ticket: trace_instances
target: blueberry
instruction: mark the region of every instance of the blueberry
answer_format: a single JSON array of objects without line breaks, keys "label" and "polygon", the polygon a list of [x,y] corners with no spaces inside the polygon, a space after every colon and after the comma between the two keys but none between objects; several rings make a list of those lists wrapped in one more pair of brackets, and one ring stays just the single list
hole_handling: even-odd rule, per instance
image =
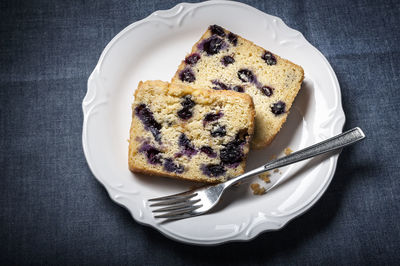
[{"label": "blueberry", "polygon": [[247,139],[248,135],[249,137],[248,130],[249,129],[241,129],[236,135],[234,141],[233,139],[232,143],[236,143],[238,145],[242,145],[242,144],[246,143]]},{"label": "blueberry", "polygon": [[260,88],[261,92],[265,95],[269,97],[273,94],[273,88],[272,88],[268,86],[264,86]]},{"label": "blueberry", "polygon": [[178,145],[182,147],[186,147],[190,145],[191,145],[190,142],[190,141],[184,133],[181,133],[180,137],[179,135]]},{"label": "blueberry", "polygon": [[244,154],[243,153],[240,145],[237,145],[237,144],[233,142],[229,142],[220,152],[220,158],[222,163],[227,164],[231,164],[240,163],[243,159]]},{"label": "blueberry", "polygon": [[156,149],[149,149],[146,153],[148,159],[151,164],[161,164],[161,158],[158,154],[160,153],[160,151]]},{"label": "blueberry", "polygon": [[225,33],[223,28],[217,25],[211,25],[209,28],[212,34],[215,34],[220,36],[223,37],[225,36]]},{"label": "blueberry", "polygon": [[285,113],[286,104],[284,102],[280,101],[277,102],[273,104],[272,103],[271,109],[272,113],[276,114],[274,115],[279,115],[283,113]]},{"label": "blueberry", "polygon": [[212,84],[217,85],[212,88],[212,89],[217,90],[229,90],[230,88],[225,84],[217,80],[212,80],[212,82],[211,80]]},{"label": "blueberry", "polygon": [[232,33],[229,33],[228,35],[228,39],[230,43],[232,43],[235,47],[237,44],[237,40],[238,40],[236,35]]},{"label": "blueberry", "polygon": [[204,153],[211,158],[215,158],[217,157],[217,153],[213,151],[214,150],[210,147],[208,146],[204,146],[200,148],[200,151]]},{"label": "blueberry", "polygon": [[239,92],[243,93],[244,92],[244,88],[242,86],[236,85],[238,86],[235,86],[231,89],[237,92]]},{"label": "blueberry", "polygon": [[193,65],[192,66],[196,64],[200,58],[200,54],[196,53],[194,53],[190,55],[185,58],[185,63],[189,65]]},{"label": "blueberry", "polygon": [[254,82],[255,80],[254,74],[250,70],[246,69],[243,69],[239,70],[237,74],[239,79],[244,82]]},{"label": "blueberry", "polygon": [[183,149],[182,152],[183,155],[188,155],[186,156],[190,157],[198,153],[198,152],[192,144],[189,138],[183,133],[181,133],[180,137],[179,135],[178,145]]},{"label": "blueberry", "polygon": [[208,176],[211,177],[217,177],[225,174],[226,170],[224,166],[223,165],[215,164],[210,164],[204,165],[204,164],[200,166],[201,171],[202,169],[203,174]]},{"label": "blueberry", "polygon": [[145,129],[150,131],[154,137],[156,141],[160,142],[161,140],[160,130],[161,128],[161,124],[156,121],[153,115],[153,114],[148,107],[144,104],[139,104],[135,109],[135,113],[142,122],[144,125]]},{"label": "blueberry", "polygon": [[232,56],[225,56],[221,59],[221,63],[225,66],[230,65],[228,64],[232,64],[236,61],[235,60]]},{"label": "blueberry", "polygon": [[226,136],[226,127],[224,126],[217,126],[215,129],[215,127],[212,129],[210,133],[212,137],[222,137]]},{"label": "blueberry", "polygon": [[184,108],[182,109],[177,112],[178,117],[184,120],[186,120],[192,117],[193,115],[192,111],[190,109]]},{"label": "blueberry", "polygon": [[233,165],[239,163],[243,160],[244,155],[242,150],[242,146],[247,140],[248,134],[246,129],[243,130],[241,130],[236,134],[235,139],[234,139],[225,145],[225,146],[220,152],[220,158],[222,163],[228,165]]},{"label": "blueberry", "polygon": [[176,153],[174,154],[174,158],[179,158],[183,156],[184,154],[181,152]]},{"label": "blueberry", "polygon": [[192,100],[190,95],[186,96],[185,95],[183,102],[182,100],[181,104],[183,108],[177,112],[178,117],[179,117],[184,120],[186,120],[192,117],[193,115],[193,113],[191,109],[195,106],[195,102]]},{"label": "blueberry", "polygon": [[190,83],[195,81],[195,79],[196,79],[194,74],[190,68],[187,68],[183,70],[179,73],[179,76],[180,80],[184,82],[188,82]]},{"label": "blueberry", "polygon": [[162,164],[161,159],[161,154],[160,156],[161,151],[152,146],[147,143],[145,143],[140,147],[139,152],[143,152],[145,153],[149,163],[152,164]]},{"label": "blueberry", "polygon": [[195,106],[195,102],[192,99],[190,95],[186,95],[183,99],[183,102],[182,100],[181,105],[185,108],[193,108]]},{"label": "blueberry", "polygon": [[184,172],[184,166],[177,164],[174,163],[173,159],[169,158],[166,158],[164,161],[164,169],[169,172],[174,172],[180,174]]},{"label": "blueberry", "polygon": [[222,39],[214,35],[212,36],[204,42],[203,47],[204,51],[209,55],[213,55],[219,53],[219,52],[226,44]]},{"label": "blueberry", "polygon": [[277,62],[275,57],[271,52],[267,51],[265,51],[265,53],[260,57],[269,65],[276,65]]},{"label": "blueberry", "polygon": [[203,123],[203,125],[207,124],[208,122],[212,122],[217,120],[221,118],[223,115],[222,111],[217,113],[207,113],[204,118]]}]

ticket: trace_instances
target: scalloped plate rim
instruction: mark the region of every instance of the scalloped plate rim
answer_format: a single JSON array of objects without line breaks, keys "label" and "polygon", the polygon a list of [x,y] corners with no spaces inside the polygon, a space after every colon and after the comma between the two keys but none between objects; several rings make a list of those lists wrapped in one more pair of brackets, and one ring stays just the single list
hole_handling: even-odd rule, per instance
[{"label": "scalloped plate rim", "polygon": [[184,239],[172,236],[165,232],[159,227],[139,220],[129,208],[122,203],[117,201],[113,196],[112,188],[108,187],[102,179],[98,177],[92,164],[88,150],[85,132],[88,116],[85,107],[87,104],[88,98],[93,89],[89,84],[94,78],[94,75],[99,72],[105,57],[114,44],[128,31],[139,25],[156,17],[161,11],[164,15],[171,14],[172,16],[163,19],[174,18],[174,11],[178,10],[182,7],[190,7],[195,8],[207,5],[222,4],[234,5],[249,9],[262,15],[271,17],[275,19],[287,29],[300,34],[301,38],[315,51],[324,62],[335,84],[339,99],[335,113],[335,116],[339,118],[336,125],[337,129],[342,131],[345,123],[345,116],[342,104],[342,100],[340,86],[335,73],[325,56],[306,39],[302,33],[288,26],[281,18],[268,14],[249,5],[243,3],[231,1],[208,1],[198,3],[190,3],[182,2],[169,9],[155,11],[148,16],[127,26],[123,29],[106,45],[99,58],[98,62],[88,78],[87,87],[87,91],[82,102],[82,108],[84,116],[83,121],[82,143],[84,154],[88,164],[89,168],[97,181],[101,183],[106,190],[111,200],[128,211],[134,220],[138,223],[154,229],[163,235],[172,240],[187,244],[203,246],[213,246],[235,242],[244,242],[252,240],[264,233],[283,229],[288,223],[304,214],[313,207],[324,194],[333,179],[337,165],[339,154],[332,156],[333,160],[332,172],[326,182],[313,199],[305,206],[301,209],[290,215],[280,219],[279,226],[276,228],[263,230],[247,238],[240,234],[231,239],[227,238],[222,240],[200,241]]}]

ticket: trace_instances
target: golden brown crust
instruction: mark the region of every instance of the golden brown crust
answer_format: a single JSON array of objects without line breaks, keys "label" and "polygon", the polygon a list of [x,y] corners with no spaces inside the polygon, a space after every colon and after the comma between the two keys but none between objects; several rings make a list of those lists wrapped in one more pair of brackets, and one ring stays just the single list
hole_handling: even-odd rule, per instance
[{"label": "golden brown crust", "polygon": [[183,175],[179,175],[163,171],[159,171],[151,169],[140,168],[138,167],[133,166],[129,168],[131,172],[145,174],[145,175],[158,176],[172,178],[197,182],[204,183],[220,183],[222,180],[214,178],[208,178],[202,177],[200,176],[194,179]]}]

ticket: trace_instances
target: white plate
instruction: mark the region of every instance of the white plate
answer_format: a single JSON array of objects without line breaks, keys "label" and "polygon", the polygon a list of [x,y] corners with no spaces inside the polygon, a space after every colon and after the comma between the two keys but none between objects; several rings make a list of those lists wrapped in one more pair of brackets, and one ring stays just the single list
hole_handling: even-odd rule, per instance
[{"label": "white plate", "polygon": [[[282,180],[289,180],[263,196],[253,196],[247,183],[233,190],[224,197],[224,201],[215,212],[194,218],[163,224],[153,218],[145,199],[147,199],[187,190],[191,184],[172,179],[131,174],[127,167],[128,140],[134,89],[140,80],[148,80],[159,79],[169,81],[182,60],[209,25],[218,24],[303,67],[305,72],[305,80],[285,125],[272,144],[266,150],[251,152],[247,169],[251,169],[266,162],[272,154],[281,155],[285,147],[297,150],[332,136],[341,132],[345,119],[341,104],[340,88],[336,77],[330,65],[321,53],[304,39],[301,33],[286,26],[279,18],[271,16],[244,4],[226,1],[214,1],[195,4],[180,4],[169,10],[155,12],[148,17],[132,24],[119,33],[106,47],[88,81],[88,90],[83,102],[84,121],[83,128],[83,148],[90,168],[95,176],[106,188],[112,200],[128,209],[136,221],[153,227],[169,237],[182,242],[204,245],[216,244],[236,240],[249,240],[264,231],[281,229],[288,221],[309,209],[322,195],[333,177],[338,155],[327,158],[317,158],[280,169],[281,173],[273,173],[272,182]],[[253,181],[263,183],[256,177]]]}]

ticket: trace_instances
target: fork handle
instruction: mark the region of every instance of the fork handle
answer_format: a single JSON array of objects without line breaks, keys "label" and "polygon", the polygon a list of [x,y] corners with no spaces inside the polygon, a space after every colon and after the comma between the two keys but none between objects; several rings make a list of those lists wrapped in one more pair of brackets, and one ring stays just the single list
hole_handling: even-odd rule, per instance
[{"label": "fork handle", "polygon": [[293,153],[289,155],[272,161],[266,164],[244,174],[236,177],[224,183],[228,187],[250,177],[273,169],[281,167],[304,160],[315,156],[335,150],[339,149],[352,144],[365,138],[365,135],[362,130],[358,127],[352,129],[333,137]]}]

